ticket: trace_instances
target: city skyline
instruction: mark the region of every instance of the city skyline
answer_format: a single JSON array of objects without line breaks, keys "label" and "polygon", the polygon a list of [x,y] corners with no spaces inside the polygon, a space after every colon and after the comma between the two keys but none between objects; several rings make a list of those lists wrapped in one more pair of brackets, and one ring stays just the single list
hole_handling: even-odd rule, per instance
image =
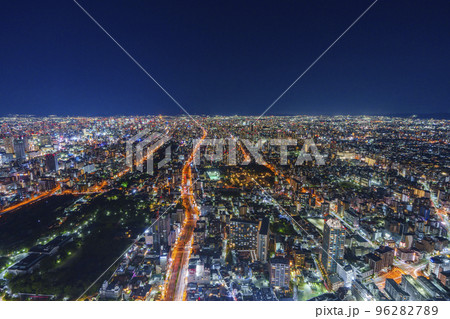
[{"label": "city skyline", "polygon": [[[0,91],[0,301],[9,301],[1,312],[10,318],[20,313],[32,317],[112,315],[123,318],[146,315],[197,318],[205,312],[212,317],[275,317],[284,312],[309,317],[444,317],[450,306],[450,88],[449,0],[367,0],[155,1],[21,0],[4,3],[1,10]],[[91,301],[87,303],[70,303],[61,313],[55,301]],[[32,301],[46,301],[38,311]],[[166,304],[158,301],[189,301]]]},{"label": "city skyline", "polygon": [[271,117],[191,117],[186,116],[90,117],[0,118],[0,290],[5,300],[260,300],[329,300],[429,301],[450,299],[449,210],[449,120],[355,116],[329,117],[325,116]]}]

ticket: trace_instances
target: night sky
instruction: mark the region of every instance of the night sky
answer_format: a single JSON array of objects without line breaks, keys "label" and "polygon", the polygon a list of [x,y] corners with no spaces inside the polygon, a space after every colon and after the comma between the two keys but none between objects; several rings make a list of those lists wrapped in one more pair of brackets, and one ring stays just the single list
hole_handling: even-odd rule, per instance
[{"label": "night sky", "polygon": [[[365,0],[337,0],[210,1],[78,0],[81,5],[192,114],[259,115],[354,21],[373,1]],[[0,116],[12,113],[42,115],[113,115],[182,114],[181,110],[71,0],[3,1],[0,7]],[[309,115],[427,113],[450,112],[450,0],[380,0],[270,111],[271,115],[304,114]]]}]

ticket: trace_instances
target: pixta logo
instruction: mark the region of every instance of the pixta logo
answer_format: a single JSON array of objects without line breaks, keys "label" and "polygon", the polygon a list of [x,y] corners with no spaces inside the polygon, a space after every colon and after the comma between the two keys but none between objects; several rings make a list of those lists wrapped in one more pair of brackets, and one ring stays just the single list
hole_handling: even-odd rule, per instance
[{"label": "pixta logo", "polygon": [[[135,165],[137,171],[143,172],[143,165],[144,161],[147,161],[147,167],[146,172],[152,176],[154,172],[154,166],[153,159],[154,153],[170,140],[170,137],[165,134],[156,132],[157,133],[152,133],[146,128],[130,138],[126,142],[126,164],[133,170]],[[171,157],[171,148],[170,145],[165,148],[165,158],[158,162],[157,167],[159,169],[169,162]],[[146,153],[144,156],[144,149],[146,149]]]},{"label": "pixta logo", "polygon": [[[296,139],[278,139],[260,140],[253,142],[247,139],[243,139],[239,140],[231,138],[225,139],[198,139],[194,140],[194,148],[200,144],[200,152],[195,153],[194,160],[194,164],[196,165],[200,164],[201,152],[201,146],[205,146],[209,151],[205,151],[204,156],[206,159],[212,162],[223,161],[224,148],[227,144],[228,152],[228,165],[237,165],[237,146],[239,142],[243,145],[242,149],[247,155],[251,155],[257,164],[262,165],[267,165],[267,163],[264,159],[262,153],[263,149],[268,146],[278,147],[280,156],[280,165],[287,165],[288,161],[288,147],[296,147],[298,142]],[[312,139],[305,139],[302,147],[295,161],[295,165],[301,165],[308,161],[313,161],[314,158],[316,165],[325,165],[324,157],[319,152],[316,145]],[[248,165],[251,161],[250,156],[246,156],[245,160],[239,164],[242,165]]]}]

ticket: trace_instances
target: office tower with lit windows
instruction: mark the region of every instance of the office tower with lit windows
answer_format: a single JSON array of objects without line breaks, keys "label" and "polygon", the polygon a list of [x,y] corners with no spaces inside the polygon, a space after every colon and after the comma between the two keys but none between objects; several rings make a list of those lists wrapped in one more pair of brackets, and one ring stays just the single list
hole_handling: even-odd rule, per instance
[{"label": "office tower with lit windows", "polygon": [[56,154],[48,154],[46,155],[45,156],[45,162],[46,170],[49,172],[56,172],[58,169],[58,163]]},{"label": "office tower with lit windows", "polygon": [[240,219],[230,219],[230,233],[231,247],[238,251],[256,251],[257,247],[257,241],[259,226],[259,222]]},{"label": "office tower with lit windows", "polygon": [[41,137],[40,135],[39,142],[40,146],[43,147],[47,146],[51,146],[52,143],[51,138],[49,135],[42,135]]},{"label": "office tower with lit windows", "polygon": [[337,262],[342,262],[344,258],[345,231],[341,224],[340,220],[334,219],[329,219],[324,226],[323,239],[321,257],[321,261],[325,269],[329,273],[335,273],[337,270]]},{"label": "office tower with lit windows", "polygon": [[262,262],[267,262],[270,231],[269,227],[270,223],[269,219],[267,218],[263,218],[265,219],[262,219],[259,225],[257,241],[257,254],[258,260]]},{"label": "office tower with lit windows", "polygon": [[285,258],[278,257],[276,258],[270,259],[269,263],[270,283],[273,287],[278,288],[288,288],[290,280],[290,267],[289,260]]},{"label": "office tower with lit windows", "polygon": [[14,152],[14,141],[13,137],[6,137],[5,139],[4,137],[3,143],[5,150],[7,154],[13,154]]},{"label": "office tower with lit windows", "polygon": [[14,141],[14,150],[16,158],[17,161],[20,162],[24,161],[26,158],[25,141],[21,139]]}]

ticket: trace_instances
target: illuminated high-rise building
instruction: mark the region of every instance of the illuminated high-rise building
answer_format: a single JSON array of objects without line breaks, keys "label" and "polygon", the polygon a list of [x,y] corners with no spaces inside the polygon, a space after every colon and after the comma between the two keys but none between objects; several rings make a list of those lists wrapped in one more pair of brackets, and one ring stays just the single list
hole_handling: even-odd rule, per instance
[{"label": "illuminated high-rise building", "polygon": [[258,234],[259,222],[239,219],[230,219],[230,233],[231,247],[236,250],[240,251],[245,250],[249,251],[251,250],[256,251],[257,247],[257,240]]},{"label": "illuminated high-rise building", "polygon": [[341,224],[340,220],[334,219],[329,219],[324,226],[323,239],[321,257],[321,261],[325,269],[329,273],[335,273],[337,270],[337,262],[342,262],[344,258],[345,231]]},{"label": "illuminated high-rise building", "polygon": [[288,288],[290,280],[290,265],[288,259],[279,257],[277,258],[270,259],[269,263],[270,283],[273,287],[278,288]]},{"label": "illuminated high-rise building", "polygon": [[17,161],[20,162],[24,161],[26,159],[25,142],[24,140],[20,139],[14,141],[14,150],[16,158]]},{"label": "illuminated high-rise building", "polygon": [[261,221],[260,222],[258,231],[257,244],[257,256],[259,261],[265,262],[267,261],[268,253],[269,240],[270,232],[270,227],[269,229],[270,222],[268,218],[265,218]]},{"label": "illuminated high-rise building", "polygon": [[6,153],[11,154],[15,153],[14,152],[14,141],[13,137],[6,137],[3,142]]},{"label": "illuminated high-rise building", "polygon": [[48,154],[45,156],[45,160],[46,170],[50,172],[56,172],[58,169],[58,163],[57,158],[55,154]]}]

